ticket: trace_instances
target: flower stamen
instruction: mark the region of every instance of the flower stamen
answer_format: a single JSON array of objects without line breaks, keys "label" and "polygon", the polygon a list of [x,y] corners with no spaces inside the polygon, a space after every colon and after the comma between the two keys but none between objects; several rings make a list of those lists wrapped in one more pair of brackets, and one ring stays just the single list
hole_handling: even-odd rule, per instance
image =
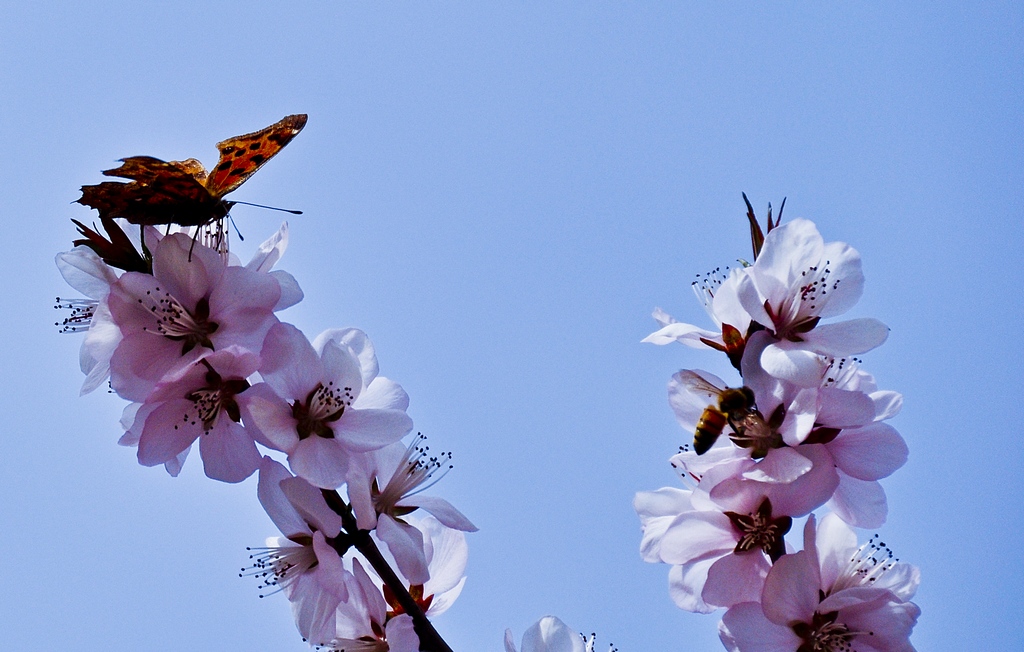
[{"label": "flower stamen", "polygon": [[80,299],[62,300],[58,296],[54,308],[58,310],[67,310],[71,313],[60,322],[55,322],[55,326],[59,328],[59,333],[74,333],[87,331],[91,327],[92,320],[98,305],[97,301],[89,299]]}]

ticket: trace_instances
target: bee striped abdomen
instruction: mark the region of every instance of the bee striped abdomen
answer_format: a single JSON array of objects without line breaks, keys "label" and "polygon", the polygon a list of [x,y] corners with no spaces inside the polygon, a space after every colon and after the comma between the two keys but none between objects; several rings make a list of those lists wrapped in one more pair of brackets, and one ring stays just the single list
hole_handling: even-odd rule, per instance
[{"label": "bee striped abdomen", "polygon": [[728,421],[726,414],[712,406],[708,406],[703,412],[697,423],[694,438],[694,450],[698,455],[702,455],[710,449],[721,434]]}]

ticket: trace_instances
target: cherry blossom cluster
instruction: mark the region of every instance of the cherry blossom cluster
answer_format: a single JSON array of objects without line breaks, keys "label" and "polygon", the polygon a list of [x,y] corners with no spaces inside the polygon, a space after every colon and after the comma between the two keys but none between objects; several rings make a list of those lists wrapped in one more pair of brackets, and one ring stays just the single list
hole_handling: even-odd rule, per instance
[{"label": "cherry blossom cluster", "polygon": [[288,245],[287,224],[259,247],[254,257],[244,265],[229,251],[222,223],[189,232],[130,226],[104,217],[101,230],[78,225],[83,238],[55,260],[66,281],[87,298],[57,302],[72,313],[61,325],[64,331],[85,332],[80,355],[85,394],[108,382],[111,391],[129,402],[123,413],[121,445],[135,447],[141,465],[161,466],[176,477],[196,441],[207,477],[236,484],[258,472],[258,499],[281,534],[252,552],[251,563],[241,574],[255,576],[265,593],[283,592],[290,602],[298,631],[305,640],[323,650],[448,650],[427,618],[446,611],[462,590],[467,556],[465,533],[477,528],[445,499],[421,494],[450,468],[450,454],[433,454],[419,433],[404,443],[414,426],[406,412],[410,398],[399,384],[380,374],[374,347],[365,333],[355,328],[330,329],[311,339],[275,314],[304,298],[296,279],[275,267]]},{"label": "cherry blossom cluster", "polygon": [[[769,212],[766,234],[749,211],[755,261],[699,277],[692,286],[715,326],[709,329],[678,322],[659,309],[653,314],[661,327],[643,341],[658,344],[678,343],[725,354],[741,380],[732,386],[708,371],[696,369],[678,371],[668,383],[669,403],[682,429],[694,439],[669,460],[684,485],[637,493],[634,504],[642,525],[641,557],[647,562],[669,564],[669,594],[679,608],[703,614],[726,608],[719,629],[722,642],[731,652],[855,651],[914,650],[908,639],[920,611],[911,600],[919,581],[918,569],[897,560],[877,538],[859,546],[853,528],[877,528],[887,520],[887,500],[879,481],[904,465],[908,452],[903,438],[886,421],[897,414],[903,401],[899,393],[880,389],[856,357],[884,343],[889,329],[875,318],[827,321],[848,311],[861,298],[864,282],[859,253],[842,242],[825,243],[813,223],[804,219],[773,223]],[[802,549],[798,551],[786,539],[795,519],[807,516]],[[819,522],[813,511],[830,510]]]}]

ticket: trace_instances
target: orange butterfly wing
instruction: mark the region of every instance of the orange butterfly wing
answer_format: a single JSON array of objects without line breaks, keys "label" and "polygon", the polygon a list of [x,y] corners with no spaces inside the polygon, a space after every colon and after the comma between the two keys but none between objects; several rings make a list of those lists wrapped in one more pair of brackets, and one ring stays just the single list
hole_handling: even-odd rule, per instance
[{"label": "orange butterfly wing", "polygon": [[221,156],[205,183],[206,190],[212,195],[219,198],[236,189],[294,138],[306,124],[307,118],[306,114],[288,115],[276,123],[256,132],[228,139],[216,144]]}]

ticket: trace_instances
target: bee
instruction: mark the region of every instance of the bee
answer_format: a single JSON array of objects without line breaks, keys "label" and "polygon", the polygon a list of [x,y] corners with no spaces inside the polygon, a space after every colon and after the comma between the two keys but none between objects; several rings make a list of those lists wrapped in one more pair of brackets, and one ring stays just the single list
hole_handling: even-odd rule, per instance
[{"label": "bee", "polygon": [[677,376],[682,387],[696,394],[705,394],[717,400],[717,404],[712,404],[705,408],[696,424],[693,447],[697,455],[703,455],[712,447],[727,425],[734,431],[728,436],[738,446],[752,449],[751,454],[754,459],[763,458],[770,449],[783,445],[782,440],[776,429],[783,415],[772,415],[771,422],[767,422],[757,407],[753,391],[749,387],[729,388],[719,387],[695,371],[683,370]]}]

